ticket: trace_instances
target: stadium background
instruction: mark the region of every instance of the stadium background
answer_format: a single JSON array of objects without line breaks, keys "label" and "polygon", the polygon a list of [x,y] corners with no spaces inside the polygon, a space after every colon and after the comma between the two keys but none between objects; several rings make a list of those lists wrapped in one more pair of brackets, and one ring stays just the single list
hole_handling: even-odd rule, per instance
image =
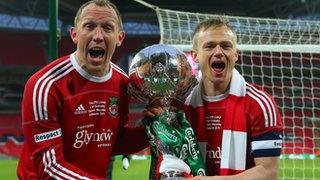
[{"label": "stadium background", "polygon": [[[0,129],[0,177],[6,173],[14,177],[16,162],[19,156],[23,142],[23,138],[21,126],[20,105],[24,84],[28,77],[34,72],[49,62],[56,56],[62,56],[74,51],[74,47],[68,34],[69,29],[73,24],[73,19],[78,8],[85,0],[51,0],[47,1],[37,0],[0,0],[0,7]],[[212,14],[223,14],[235,16],[308,20],[320,21],[320,0],[315,0],[226,0],[222,1],[204,0],[186,0],[182,1],[162,0],[145,0],[149,3],[165,9]],[[121,12],[126,33],[126,38],[123,44],[113,57],[113,61],[127,71],[130,60],[135,53],[145,46],[158,43],[160,39],[159,24],[155,11],[132,0],[113,0]],[[320,167],[319,157],[311,160],[304,155],[317,155],[318,143],[320,134],[319,125],[319,109],[316,109],[315,114],[317,125],[312,127],[311,131],[298,131],[304,139],[298,139],[300,146],[293,140],[287,139],[288,145],[308,148],[291,148],[285,153],[293,156],[284,164],[286,169],[292,169],[291,176],[282,173],[282,177],[301,179],[308,177],[312,179],[320,179],[320,171],[314,168]],[[57,55],[52,49],[52,33],[50,29],[49,12],[50,3],[57,3],[57,14],[58,18],[57,27]],[[139,113],[142,107],[141,105],[132,105],[130,117],[133,121],[140,117]],[[303,171],[302,175],[298,175],[292,172],[302,168],[311,169],[312,176]],[[148,162],[132,162],[132,167],[137,163],[145,172]],[[123,173],[117,160],[114,174]],[[289,124],[301,128],[306,127],[298,122]],[[124,175],[135,174],[134,167]],[[314,84],[313,88],[319,88],[320,84]],[[319,98],[318,103],[313,105],[319,107]],[[142,179],[138,172],[137,178]],[[12,169],[5,169],[6,165]],[[303,116],[303,113],[298,116]]]}]

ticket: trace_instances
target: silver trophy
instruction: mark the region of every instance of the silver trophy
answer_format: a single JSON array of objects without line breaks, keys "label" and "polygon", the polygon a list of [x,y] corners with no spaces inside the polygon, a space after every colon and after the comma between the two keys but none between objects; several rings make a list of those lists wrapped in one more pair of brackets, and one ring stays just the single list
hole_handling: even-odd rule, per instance
[{"label": "silver trophy", "polygon": [[156,45],[150,46],[142,50],[134,57],[130,66],[129,73],[130,82],[129,85],[129,93],[142,102],[148,104],[152,104],[157,101],[161,101],[166,112],[169,111],[169,106],[173,103],[183,103],[186,97],[192,89],[198,82],[192,73],[191,67],[184,53],[173,47],[161,44]]},{"label": "silver trophy", "polygon": [[[170,106],[178,106],[183,104],[186,98],[193,88],[198,82],[192,73],[192,69],[184,53],[173,47],[161,44],[157,44],[145,48],[136,54],[131,63],[129,71],[129,79],[128,90],[131,95],[148,106],[161,105],[165,111],[158,116],[151,118],[144,118],[143,123],[146,127],[146,132],[148,136],[151,147],[151,155],[152,157],[150,175],[150,179],[177,179],[187,177],[183,171],[188,171],[194,175],[204,175],[204,166],[202,157],[199,150],[199,147],[195,139],[193,131],[181,110],[170,111]],[[158,160],[161,157],[163,163],[167,157],[169,163],[162,166],[168,169],[161,171],[158,175],[155,169],[160,166]],[[171,159],[177,159],[172,168],[170,164],[173,160]],[[182,171],[175,168],[180,162]]]}]

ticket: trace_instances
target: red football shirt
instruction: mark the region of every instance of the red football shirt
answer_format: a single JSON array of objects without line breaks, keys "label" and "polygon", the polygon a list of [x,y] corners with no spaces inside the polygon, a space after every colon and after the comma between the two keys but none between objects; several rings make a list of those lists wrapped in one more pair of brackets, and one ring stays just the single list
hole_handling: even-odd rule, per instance
[{"label": "red football shirt", "polygon": [[225,98],[227,96],[224,94],[216,97],[204,97],[203,102],[204,106],[205,118],[205,127],[206,137],[214,137],[212,138],[206,138],[207,143],[206,150],[206,160],[205,158],[206,167],[214,167],[212,168],[207,168],[208,174],[216,174],[217,171],[212,171],[215,170],[219,170],[220,168],[221,152],[221,147],[223,127],[222,126],[224,118],[226,107],[227,102]]},{"label": "red football shirt", "polygon": [[111,68],[108,74],[102,77],[91,76],[79,66],[74,53],[69,56],[61,58],[49,64],[33,75],[26,84],[22,104],[22,113],[23,127],[25,139],[24,149],[22,153],[18,168],[18,176],[22,179],[84,179],[88,178],[92,179],[105,178],[109,160],[112,154],[121,153],[128,154],[139,150],[146,146],[147,141],[142,128],[134,129],[124,127],[128,120],[128,109],[129,101],[127,91],[128,76],[115,65],[111,63]]},{"label": "red football shirt", "polygon": [[[247,123],[247,141],[246,164],[246,170],[254,166],[254,157],[260,157],[279,156],[281,152],[279,145],[269,145],[277,142],[282,139],[282,123],[281,116],[277,108],[276,104],[271,96],[256,85],[248,84],[247,87],[245,97],[245,115]],[[219,96],[209,97],[202,96],[203,100],[197,100],[196,104],[191,105],[189,104],[185,104],[185,110],[186,116],[195,132],[196,136],[203,151],[203,155],[206,161],[207,175],[220,175],[221,151],[223,125],[227,106],[226,105],[229,97],[227,93]]]}]

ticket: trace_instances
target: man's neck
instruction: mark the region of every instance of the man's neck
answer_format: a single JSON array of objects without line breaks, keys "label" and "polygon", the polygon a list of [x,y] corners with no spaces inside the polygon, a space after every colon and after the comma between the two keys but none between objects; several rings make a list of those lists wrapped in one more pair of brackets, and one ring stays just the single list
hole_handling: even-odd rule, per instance
[{"label": "man's neck", "polygon": [[203,91],[204,95],[209,96],[215,96],[223,94],[227,92],[228,91],[230,82],[228,83],[219,83],[205,82],[207,83],[202,82],[203,87]]}]

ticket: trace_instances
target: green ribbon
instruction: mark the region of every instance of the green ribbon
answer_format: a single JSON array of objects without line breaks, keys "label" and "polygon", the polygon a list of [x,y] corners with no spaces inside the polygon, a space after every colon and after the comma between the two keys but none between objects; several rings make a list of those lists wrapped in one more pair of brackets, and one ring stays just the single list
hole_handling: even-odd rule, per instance
[{"label": "green ribbon", "polygon": [[200,149],[193,131],[183,112],[179,110],[177,113],[169,112],[165,112],[159,115],[152,117],[147,117],[143,119],[143,123],[146,127],[146,132],[149,138],[149,142],[151,146],[151,158],[152,160],[150,170],[150,178],[155,180],[155,172],[157,164],[158,158],[161,154],[169,154],[174,155],[184,161],[190,168],[193,176],[201,175],[205,175],[205,165],[201,154]]}]

